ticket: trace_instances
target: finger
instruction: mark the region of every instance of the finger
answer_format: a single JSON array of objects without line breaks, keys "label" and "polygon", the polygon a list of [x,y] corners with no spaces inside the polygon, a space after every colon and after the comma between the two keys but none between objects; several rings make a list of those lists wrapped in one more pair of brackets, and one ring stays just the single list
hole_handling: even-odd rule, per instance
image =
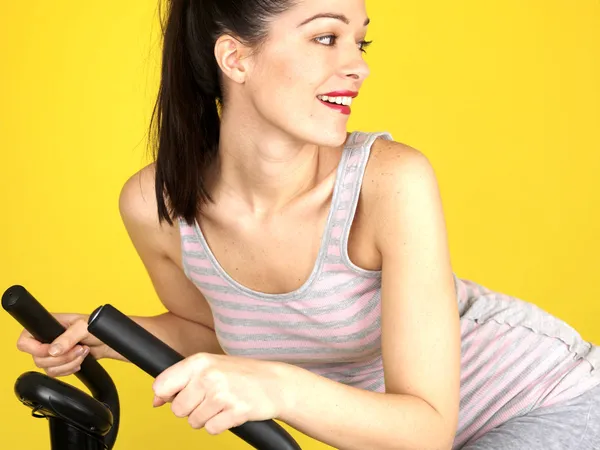
[{"label": "finger", "polygon": [[155,395],[153,399],[153,407],[158,407],[162,406],[167,403],[167,401]]},{"label": "finger", "polygon": [[[188,418],[188,422],[192,428],[197,429],[205,427],[208,422],[215,419],[215,416],[218,416],[225,412],[225,405],[223,402],[206,399],[198,405],[191,413]],[[217,422],[217,426],[219,426],[219,422]]]},{"label": "finger", "polygon": [[85,346],[76,345],[71,351],[64,355],[55,357],[47,355],[43,357],[34,357],[34,361],[37,367],[44,369],[52,367],[58,367],[69,363],[73,361],[79,357],[85,357],[89,352],[89,348]]},{"label": "finger", "polygon": [[171,409],[175,416],[180,417],[180,418],[189,416],[203,401],[205,397],[205,390],[198,378],[194,378],[191,382],[186,385],[175,397],[171,403]]},{"label": "finger", "polygon": [[48,352],[50,345],[42,343],[35,339],[32,335],[25,331],[21,335],[17,341],[17,349],[25,353],[40,357],[48,356]]},{"label": "finger", "polygon": [[87,329],[88,323],[82,319],[80,319],[73,322],[73,323],[67,330],[54,340],[50,347],[49,352],[51,356],[59,356],[69,351],[89,334]]},{"label": "finger", "polygon": [[81,356],[66,364],[59,366],[46,369],[47,374],[52,377],[58,377],[70,375],[79,371],[84,358],[84,356]]},{"label": "finger", "polygon": [[205,430],[212,435],[217,435],[232,428],[233,428],[241,425],[248,421],[244,417],[233,409],[226,409],[219,413],[208,419],[204,425]]}]

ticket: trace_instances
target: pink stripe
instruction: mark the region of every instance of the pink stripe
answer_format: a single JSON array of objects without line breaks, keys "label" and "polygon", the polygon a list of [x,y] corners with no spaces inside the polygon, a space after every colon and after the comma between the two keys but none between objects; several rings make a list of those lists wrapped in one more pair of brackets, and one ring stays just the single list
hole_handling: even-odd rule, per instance
[{"label": "pink stripe", "polygon": [[188,256],[185,259],[187,264],[193,267],[210,269],[214,267],[213,266],[210,260],[206,258],[200,258]]},{"label": "pink stripe", "polygon": [[183,243],[183,248],[184,252],[200,252],[204,253],[204,247],[198,242],[193,242],[188,241]]},{"label": "pink stripe", "polygon": [[347,211],[345,210],[336,210],[333,216],[334,220],[337,221],[338,221],[345,218],[347,215]]},{"label": "pink stripe", "polygon": [[337,225],[331,228],[331,237],[337,239],[341,237],[342,235],[343,230],[341,226]]},{"label": "pink stripe", "polygon": [[180,235],[183,236],[194,236],[196,235],[195,230],[191,227],[186,225],[182,225],[181,227],[180,225]]},{"label": "pink stripe", "polygon": [[329,245],[328,247],[327,254],[333,256],[340,256],[340,250],[338,246],[336,245]]},{"label": "pink stripe", "polygon": [[346,190],[345,190],[341,193],[340,198],[341,201],[348,201],[352,199],[353,192],[349,189],[348,189]]},{"label": "pink stripe", "polygon": [[[322,272],[349,272],[349,271],[348,267],[344,264],[331,264],[327,263],[329,264],[324,264],[322,268]],[[350,278],[357,276],[353,273],[349,273],[349,278]]]}]

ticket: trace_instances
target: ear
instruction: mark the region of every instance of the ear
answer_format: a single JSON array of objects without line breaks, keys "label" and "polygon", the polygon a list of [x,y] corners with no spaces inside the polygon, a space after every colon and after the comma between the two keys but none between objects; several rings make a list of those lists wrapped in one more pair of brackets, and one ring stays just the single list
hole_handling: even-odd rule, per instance
[{"label": "ear", "polygon": [[215,44],[215,55],[217,63],[224,75],[238,83],[244,83],[248,72],[248,62],[246,59],[250,53],[250,49],[233,36],[226,34],[219,37]]}]

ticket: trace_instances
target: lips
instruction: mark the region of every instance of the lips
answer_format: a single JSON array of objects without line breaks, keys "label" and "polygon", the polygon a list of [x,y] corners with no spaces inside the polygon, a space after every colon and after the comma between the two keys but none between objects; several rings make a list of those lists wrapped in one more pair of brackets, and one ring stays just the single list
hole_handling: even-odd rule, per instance
[{"label": "lips", "polygon": [[340,105],[331,103],[318,99],[322,104],[332,109],[340,112],[345,115],[349,115],[351,113],[351,109],[350,106],[344,105]]},{"label": "lips", "polygon": [[[343,91],[336,91],[330,92],[326,94],[322,94],[318,95],[317,99],[324,105],[345,115],[349,115],[351,112],[350,104],[352,99],[358,96],[358,92],[354,91],[349,91],[345,90]],[[338,100],[335,102],[327,101],[333,98]],[[323,97],[327,97],[327,100],[323,100]],[[339,100],[343,97],[343,101]]]},{"label": "lips", "polygon": [[348,97],[355,98],[358,96],[358,92],[354,91],[351,91],[345,90],[343,91],[336,91],[328,93],[320,94],[318,95],[325,95],[329,97]]}]

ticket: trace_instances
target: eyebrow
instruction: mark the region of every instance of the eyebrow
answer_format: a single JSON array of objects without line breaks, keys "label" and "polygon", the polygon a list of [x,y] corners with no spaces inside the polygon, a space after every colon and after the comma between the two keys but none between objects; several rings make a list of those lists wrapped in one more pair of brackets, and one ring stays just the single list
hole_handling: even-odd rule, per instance
[{"label": "eyebrow", "polygon": [[[328,13],[319,13],[307,19],[298,25],[298,28],[314,20],[321,18],[327,18],[336,19],[341,21],[347,24],[350,24],[350,20],[346,16],[342,14]],[[365,28],[370,22],[371,19],[367,18],[364,23]]]}]

